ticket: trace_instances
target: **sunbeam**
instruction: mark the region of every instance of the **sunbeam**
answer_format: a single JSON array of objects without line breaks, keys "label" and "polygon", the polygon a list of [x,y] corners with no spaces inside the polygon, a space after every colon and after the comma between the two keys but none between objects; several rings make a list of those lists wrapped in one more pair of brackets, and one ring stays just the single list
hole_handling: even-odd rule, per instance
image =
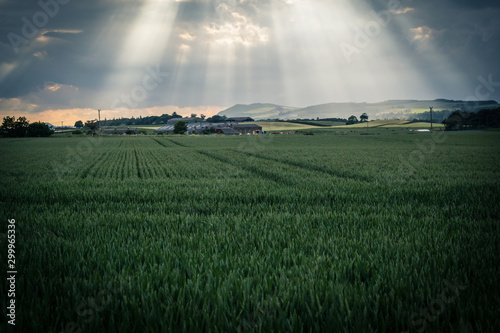
[{"label": "sunbeam", "polygon": [[[112,91],[111,107],[117,106],[117,99],[121,96],[128,95],[135,85],[144,85],[144,79],[148,74],[151,69],[160,68],[162,64],[162,60],[167,50],[172,32],[175,26],[176,18],[179,5],[179,1],[173,1],[147,0],[142,3],[135,19],[128,29],[123,40],[123,44],[116,53],[116,59],[114,67],[106,79],[105,87],[108,94]],[[146,98],[142,96],[134,101],[134,106]],[[103,96],[101,100],[106,99]],[[124,104],[122,101],[118,104]]]}]

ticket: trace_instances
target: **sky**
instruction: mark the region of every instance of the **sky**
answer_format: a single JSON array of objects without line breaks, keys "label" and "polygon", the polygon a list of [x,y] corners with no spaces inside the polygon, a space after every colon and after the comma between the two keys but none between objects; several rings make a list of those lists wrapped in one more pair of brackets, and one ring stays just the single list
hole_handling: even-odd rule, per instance
[{"label": "sky", "polygon": [[268,103],[300,107],[333,102],[379,102],[392,99],[411,99],[500,100],[500,1],[435,0],[121,0],[0,0],[0,116],[26,116],[29,120],[71,125],[77,120],[95,119],[100,108],[102,118],[135,117],[176,112],[185,116],[193,113],[211,115],[235,104]]}]

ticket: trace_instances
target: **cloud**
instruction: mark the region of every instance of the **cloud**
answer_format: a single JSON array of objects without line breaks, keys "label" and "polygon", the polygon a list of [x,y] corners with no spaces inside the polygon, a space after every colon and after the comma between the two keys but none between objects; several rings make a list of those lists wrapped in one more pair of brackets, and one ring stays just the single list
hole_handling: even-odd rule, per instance
[{"label": "cloud", "polygon": [[407,7],[406,8],[390,10],[391,13],[397,15],[408,14],[406,13],[412,12],[416,9],[415,8]]},{"label": "cloud", "polygon": [[427,26],[420,26],[422,27],[412,28],[410,30],[413,35],[413,40],[418,41],[425,41],[430,40],[434,33],[434,30]]},{"label": "cloud", "polygon": [[41,60],[42,60],[47,56],[47,52],[45,51],[40,51],[36,52],[32,55]]},{"label": "cloud", "polygon": [[[247,46],[251,46],[260,43],[265,43],[269,41],[269,35],[268,28],[252,21],[245,9],[245,7],[241,6],[235,1],[225,1],[219,3],[215,8],[216,12],[220,16],[205,26],[205,29],[211,41],[215,43],[230,44],[241,44]],[[241,4],[246,3],[243,0]]]},{"label": "cloud", "polygon": [[183,39],[187,41],[192,41],[196,38],[193,34],[186,32],[179,34],[179,36],[182,40]]}]

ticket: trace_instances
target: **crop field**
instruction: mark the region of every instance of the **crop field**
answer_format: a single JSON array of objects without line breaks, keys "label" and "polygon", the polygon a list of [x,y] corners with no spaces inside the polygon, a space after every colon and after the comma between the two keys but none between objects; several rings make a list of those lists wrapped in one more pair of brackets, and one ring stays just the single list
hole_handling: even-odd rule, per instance
[{"label": "crop field", "polygon": [[[4,274],[7,270],[7,219],[16,220],[16,332],[31,332],[308,331],[355,332],[500,332],[500,132],[441,133],[363,136],[359,135],[161,136],[63,137],[1,140],[0,215],[3,221],[0,233],[0,255]],[[2,318],[6,319],[6,287],[5,279],[0,288],[2,299]],[[5,331],[6,320],[0,321],[0,331]]]},{"label": "crop field", "polygon": [[286,122],[250,122],[247,124],[256,124],[262,127],[263,131],[270,132],[277,131],[275,132],[286,131],[292,131],[317,128],[321,128],[323,127],[319,126],[305,124]]},{"label": "crop field", "polygon": [[[408,123],[400,125],[393,125],[389,124],[381,127],[391,128],[395,127],[402,128],[421,129],[430,129],[430,123],[424,122],[413,122],[415,123],[408,122]],[[444,129],[445,125],[438,123],[433,123],[433,127],[434,129],[438,129],[440,128]]]},{"label": "crop field", "polygon": [[[368,127],[371,128],[426,128],[424,129],[430,128],[430,123],[421,122],[417,122],[413,123],[409,121],[403,120],[405,121],[395,120],[377,120],[368,122]],[[336,126],[333,128],[352,129],[362,129],[367,127],[367,123],[355,123],[357,124],[347,125]],[[444,128],[444,125],[439,123],[434,123],[432,128]]]},{"label": "crop field", "polygon": [[[410,121],[402,120],[376,120],[374,121],[369,121],[368,123],[368,127],[379,127],[391,125],[396,126],[403,126],[409,122]],[[348,125],[344,125],[336,126],[336,128],[366,128],[367,126],[366,122],[362,122],[364,123],[359,123]]]}]

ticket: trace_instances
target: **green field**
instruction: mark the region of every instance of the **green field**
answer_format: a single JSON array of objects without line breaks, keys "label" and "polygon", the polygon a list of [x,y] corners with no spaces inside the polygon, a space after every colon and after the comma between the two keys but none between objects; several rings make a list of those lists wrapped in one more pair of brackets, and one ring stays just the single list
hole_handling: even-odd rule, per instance
[{"label": "green field", "polygon": [[252,124],[256,124],[262,127],[263,131],[269,132],[292,131],[317,128],[322,128],[324,127],[311,125],[297,123],[285,122],[251,122]]},{"label": "green field", "polygon": [[[43,139],[1,139],[0,214],[3,220],[0,241],[2,269],[7,272],[7,220],[16,219],[16,332],[31,332],[294,331],[368,332],[500,332],[500,172],[500,132],[437,133],[359,136],[355,135],[163,136],[54,137]],[[2,299],[2,318],[6,318],[6,282],[0,288]],[[0,330],[5,332],[5,319]]]},{"label": "green field", "polygon": [[[253,122],[263,127],[263,131],[272,132],[306,130],[322,130],[319,132],[325,132],[325,130],[333,130],[337,129],[341,130],[345,130],[349,129],[354,130],[367,129],[367,123],[360,123],[349,125],[341,125],[337,122],[322,122],[311,121],[311,124],[304,124],[288,122]],[[377,120],[368,122],[368,128],[376,130],[385,129],[393,129],[397,128],[404,129],[430,129],[430,123],[417,122],[413,123],[409,121],[391,120]],[[438,124],[434,123],[433,128],[437,129],[444,128],[444,124]],[[317,126],[313,123],[317,123],[323,126]],[[332,126],[326,126],[328,123],[333,124]]]},{"label": "green field", "polygon": [[[377,120],[375,121],[369,121],[367,125],[367,123],[359,123],[348,125],[334,126],[334,128],[340,128],[347,129],[351,128],[353,129],[374,128],[401,128],[408,129],[406,128],[419,129],[430,129],[430,123],[420,122],[412,122],[404,120],[403,121],[399,120]],[[432,128],[444,128],[444,124],[434,123]]]}]

